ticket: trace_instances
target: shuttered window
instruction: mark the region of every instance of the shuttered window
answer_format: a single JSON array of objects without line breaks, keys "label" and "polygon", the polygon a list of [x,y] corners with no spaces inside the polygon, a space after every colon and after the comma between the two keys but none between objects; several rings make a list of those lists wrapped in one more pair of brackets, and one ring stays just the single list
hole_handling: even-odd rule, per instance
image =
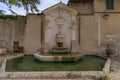
[{"label": "shuttered window", "polygon": [[106,9],[114,9],[114,0],[106,0]]}]

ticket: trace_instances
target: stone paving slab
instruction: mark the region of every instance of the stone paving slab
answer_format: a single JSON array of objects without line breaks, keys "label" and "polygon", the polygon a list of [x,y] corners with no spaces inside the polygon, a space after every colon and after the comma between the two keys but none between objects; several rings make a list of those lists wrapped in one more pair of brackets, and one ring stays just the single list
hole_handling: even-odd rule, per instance
[{"label": "stone paving slab", "polygon": [[112,73],[111,72],[109,76],[108,76],[110,80],[120,80],[120,71],[119,73],[113,72]]},{"label": "stone paving slab", "polygon": [[111,61],[111,70],[112,70],[110,74],[108,76],[109,79],[112,80],[120,80],[120,57],[116,57],[118,58],[115,57],[111,58],[112,63]]}]

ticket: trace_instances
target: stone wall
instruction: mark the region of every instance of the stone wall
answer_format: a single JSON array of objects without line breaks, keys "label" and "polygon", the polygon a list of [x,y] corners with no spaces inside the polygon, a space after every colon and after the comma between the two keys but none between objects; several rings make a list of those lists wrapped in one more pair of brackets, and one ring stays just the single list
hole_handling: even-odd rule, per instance
[{"label": "stone wall", "polygon": [[105,51],[107,44],[112,44],[112,45],[114,52],[113,52],[115,56],[116,56],[120,55],[119,53],[120,51],[120,27],[119,20],[120,18],[119,13],[107,13],[108,15],[108,19],[106,19],[103,17],[104,13],[95,13],[95,15],[81,15],[80,18],[80,42],[81,40],[80,45],[81,51],[84,53],[100,53],[102,55],[106,55],[105,52]]},{"label": "stone wall", "polygon": [[84,15],[80,16],[80,45],[81,51],[85,54],[95,53],[96,52],[97,40],[98,30],[96,25],[95,16],[93,15]]},{"label": "stone wall", "polygon": [[5,18],[0,17],[0,47],[4,47],[8,49],[8,51],[12,51],[13,49],[13,42],[15,41],[19,41],[19,47],[23,47],[23,39],[24,35],[25,23],[25,17],[17,17],[16,15],[16,19],[8,18],[7,17]]},{"label": "stone wall", "polygon": [[101,46],[103,47],[107,44],[112,44],[114,48],[116,55],[115,53],[116,57],[118,55],[120,55],[119,53],[120,51],[120,26],[119,22],[120,16],[119,17],[120,14],[118,13],[114,13],[116,14],[109,13],[109,15],[108,13],[109,17],[106,21],[102,16],[101,19]]},{"label": "stone wall", "polygon": [[[112,42],[115,49],[114,49],[116,54],[114,55],[120,55],[119,53],[120,51],[120,26],[119,22],[120,16],[120,5],[117,4],[120,2],[120,0],[115,0],[115,9],[110,11],[106,10],[106,9],[105,0],[94,0],[94,6],[93,8],[92,3],[90,4],[86,3],[85,5],[81,4],[77,4],[77,2],[73,7],[73,4],[69,4],[68,6],[80,12],[81,13],[77,16],[78,18],[80,14],[80,21],[76,21],[80,23],[76,26],[78,26],[80,30],[76,30],[76,33],[81,33],[76,35],[77,38],[80,43],[80,47],[78,46],[83,53],[87,54],[92,53],[90,54],[97,53],[102,53],[104,54],[106,46],[107,43]],[[48,21],[50,24],[48,24],[48,28],[53,28],[53,30],[51,30],[49,34],[55,35],[52,33],[56,33],[58,32],[57,29],[56,24],[53,24],[53,21],[55,19],[56,15],[59,12],[54,10],[49,14],[48,14],[46,18],[48,18],[44,21],[41,14],[38,15],[34,14],[29,14],[27,15],[27,19],[25,22],[25,18],[13,19],[9,19],[11,18],[6,19],[0,18],[0,46],[8,48],[9,51],[12,51],[13,45],[13,41],[19,41],[19,46],[25,48],[25,53],[28,54],[28,53],[30,54],[38,51],[39,49],[44,47],[43,45],[45,44],[44,39],[45,38],[43,32],[44,31],[42,26],[45,26],[47,23]],[[70,13],[66,11],[62,11],[67,13],[63,13],[65,20],[68,21],[68,25],[67,23],[62,31],[67,32],[67,44],[69,44],[70,46],[71,33],[68,28],[69,26],[70,28],[73,23],[71,21],[71,15],[68,14]],[[48,37],[48,41],[52,42],[52,48],[54,44],[55,46],[55,40],[53,36],[51,38],[51,35],[49,39]],[[108,14],[108,19],[105,19],[104,15]],[[95,9],[95,13],[93,14],[92,14],[94,10],[92,9]],[[49,20],[48,19],[52,20],[52,21],[49,22]],[[24,23],[27,22],[27,24]],[[46,38],[48,36],[47,34]]]},{"label": "stone wall", "polygon": [[31,54],[32,52],[32,54],[37,51],[41,48],[41,15],[32,14],[28,14],[27,17],[27,22],[25,32],[24,42],[25,52],[27,54]]},{"label": "stone wall", "polygon": [[[95,15],[80,15],[80,48],[82,52],[86,54],[91,53],[95,53],[97,52],[98,40],[98,29]],[[38,15],[29,14],[27,17],[27,21],[24,40],[25,53],[30,54],[35,52],[40,49],[42,44],[41,43],[41,28],[42,26],[41,21],[42,23],[41,18],[41,17],[42,16]],[[49,25],[49,26],[53,27],[50,25]],[[52,34],[52,32],[49,33]],[[54,41],[53,39],[52,41]]]},{"label": "stone wall", "polygon": [[67,5],[69,6],[69,7],[79,12],[81,13],[79,14],[93,14],[94,12],[94,10],[93,3],[72,3]]}]

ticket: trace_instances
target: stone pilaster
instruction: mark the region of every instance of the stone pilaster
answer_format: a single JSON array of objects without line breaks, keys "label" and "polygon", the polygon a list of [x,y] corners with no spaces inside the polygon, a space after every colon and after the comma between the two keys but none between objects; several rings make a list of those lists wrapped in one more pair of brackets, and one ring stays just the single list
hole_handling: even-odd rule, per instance
[{"label": "stone pilaster", "polygon": [[72,53],[74,53],[78,52],[78,44],[76,40],[72,40]]},{"label": "stone pilaster", "polygon": [[77,30],[76,21],[76,15],[73,14],[72,17],[72,26],[71,30],[72,36],[71,34],[72,38],[71,42],[72,44],[71,43],[72,49],[70,50],[74,53],[75,52],[77,52],[78,48],[78,44],[77,40],[78,42],[76,35],[76,30],[77,32],[76,28]]},{"label": "stone pilaster", "polygon": [[44,52],[46,53],[50,51],[50,43],[48,42],[45,43],[45,48]]},{"label": "stone pilaster", "polygon": [[48,26],[49,20],[46,20],[45,23],[45,43],[44,52],[49,52],[50,48],[50,45],[49,40],[50,34],[49,30],[50,28]]}]

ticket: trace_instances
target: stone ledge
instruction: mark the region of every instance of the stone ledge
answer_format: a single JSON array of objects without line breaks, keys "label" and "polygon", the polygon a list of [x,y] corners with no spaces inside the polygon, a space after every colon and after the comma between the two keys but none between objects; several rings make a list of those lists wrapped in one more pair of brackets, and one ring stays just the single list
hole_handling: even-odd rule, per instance
[{"label": "stone ledge", "polygon": [[107,75],[108,75],[110,71],[110,67],[111,61],[112,60],[108,59],[105,64],[103,70],[103,72]]},{"label": "stone ledge", "polygon": [[24,56],[24,54],[19,54],[21,55],[15,55],[14,57],[14,55],[10,57],[4,59],[0,68],[0,73],[3,72],[5,72],[6,62],[8,59],[12,59],[22,57],[20,56]]},{"label": "stone ledge", "polygon": [[56,72],[58,71],[54,71],[50,72],[4,72],[0,73],[0,79],[7,79],[5,78],[14,79],[76,79],[88,77],[93,77],[97,78],[105,76],[105,74],[101,71],[79,71],[81,72],[73,71],[62,71]]},{"label": "stone ledge", "polygon": [[41,61],[49,61],[47,62],[52,61],[75,61],[81,58],[83,55],[76,55],[72,56],[74,55],[64,56],[46,56],[38,54],[34,54],[34,57]]}]

